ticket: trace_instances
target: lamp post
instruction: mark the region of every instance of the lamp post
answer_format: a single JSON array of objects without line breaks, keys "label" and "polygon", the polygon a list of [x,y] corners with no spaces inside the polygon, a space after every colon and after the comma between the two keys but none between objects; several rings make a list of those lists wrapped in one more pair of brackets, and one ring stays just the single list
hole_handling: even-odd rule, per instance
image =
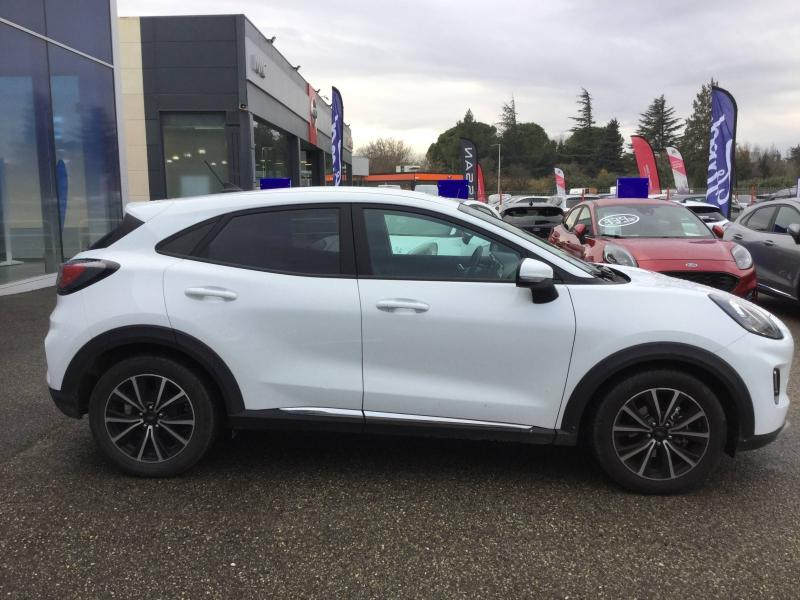
[{"label": "lamp post", "polygon": [[498,199],[499,205],[502,209],[502,199],[500,178],[501,174],[501,143],[497,143],[490,146],[491,147],[497,146],[498,150],[497,173],[497,185]]}]

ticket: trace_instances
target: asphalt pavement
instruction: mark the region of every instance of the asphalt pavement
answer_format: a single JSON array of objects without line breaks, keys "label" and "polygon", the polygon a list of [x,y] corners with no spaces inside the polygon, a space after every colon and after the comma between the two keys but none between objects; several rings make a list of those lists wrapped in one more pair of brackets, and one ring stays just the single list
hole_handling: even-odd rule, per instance
[{"label": "asphalt pavement", "polygon": [[[86,422],[65,418],[54,408],[47,393],[42,342],[54,296],[53,288],[0,299],[0,592],[0,597],[85,598],[103,597],[192,598],[400,598],[481,597],[636,598],[792,598],[800,594],[800,429],[791,428],[769,447],[725,460],[703,489],[678,497],[646,497],[624,492],[608,481],[585,452],[574,448],[532,447],[514,444],[325,434],[245,433],[221,443],[189,474],[170,480],[145,480],[120,475],[94,448]],[[766,299],[763,304],[782,318],[800,341],[800,305]],[[798,401],[799,372],[796,360],[789,393]],[[794,403],[789,418],[800,426],[800,403]]]}]

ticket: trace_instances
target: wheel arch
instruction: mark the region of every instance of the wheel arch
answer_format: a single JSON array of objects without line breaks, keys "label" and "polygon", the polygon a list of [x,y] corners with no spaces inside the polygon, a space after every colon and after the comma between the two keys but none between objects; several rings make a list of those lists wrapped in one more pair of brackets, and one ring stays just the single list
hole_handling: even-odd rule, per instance
[{"label": "wheel arch", "polygon": [[98,335],[85,344],[75,355],[66,370],[61,390],[66,395],[74,398],[79,414],[87,413],[90,394],[99,378],[108,367],[124,358],[141,354],[155,354],[178,360],[200,371],[216,389],[228,415],[239,413],[245,409],[240,389],[232,373],[224,361],[207,345],[193,337],[167,327],[138,325],[117,328]]},{"label": "wheel arch", "polygon": [[559,431],[565,438],[576,440],[585,433],[601,398],[609,387],[624,377],[647,368],[672,368],[695,376],[712,390],[720,401],[726,416],[728,431],[725,450],[733,456],[740,440],[752,438],[754,430],[754,417],[752,401],[748,389],[736,371],[724,361],[707,350],[686,344],[676,343],[648,343],[627,348],[604,359],[586,373],[572,392],[567,402]]}]

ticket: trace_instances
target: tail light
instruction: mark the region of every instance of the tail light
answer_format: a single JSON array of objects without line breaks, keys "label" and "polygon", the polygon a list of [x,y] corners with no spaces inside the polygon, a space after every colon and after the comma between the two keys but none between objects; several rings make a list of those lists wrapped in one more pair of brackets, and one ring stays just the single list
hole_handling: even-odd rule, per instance
[{"label": "tail light", "polygon": [[97,259],[79,259],[64,263],[60,266],[56,286],[58,295],[66,295],[87,287],[109,276],[119,269],[120,265],[112,261]]}]

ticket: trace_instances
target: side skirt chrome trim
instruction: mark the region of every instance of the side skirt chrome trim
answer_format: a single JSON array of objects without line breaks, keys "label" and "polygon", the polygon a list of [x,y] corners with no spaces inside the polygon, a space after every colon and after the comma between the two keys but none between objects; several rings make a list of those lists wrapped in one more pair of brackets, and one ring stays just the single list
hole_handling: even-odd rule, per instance
[{"label": "side skirt chrome trim", "polygon": [[442,417],[373,411],[364,411],[364,415],[367,419],[367,423],[376,421],[385,422],[400,422],[414,424],[449,425],[482,428],[480,427],[500,428],[519,431],[533,430],[533,426],[520,424]]},{"label": "side skirt chrome trim", "polygon": [[787,293],[776,289],[766,285],[762,283],[758,283],[757,286],[758,289],[763,291],[768,294],[774,295],[789,299],[794,300],[794,297]]},{"label": "side skirt chrome trim", "polygon": [[277,409],[283,412],[299,415],[310,416],[325,416],[330,417],[353,418],[361,420],[364,416],[361,410],[355,409],[345,409],[318,407],[288,407]]}]

